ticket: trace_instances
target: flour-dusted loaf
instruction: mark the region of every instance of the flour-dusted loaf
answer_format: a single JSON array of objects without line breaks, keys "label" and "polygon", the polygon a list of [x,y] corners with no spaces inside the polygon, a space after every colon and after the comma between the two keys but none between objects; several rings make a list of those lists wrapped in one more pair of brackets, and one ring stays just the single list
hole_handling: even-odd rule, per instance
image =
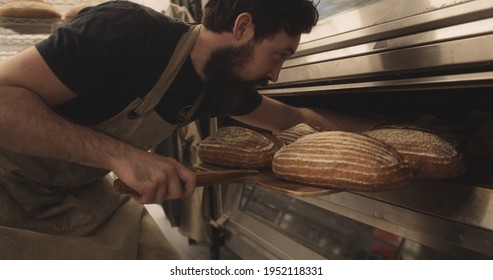
[{"label": "flour-dusted loaf", "polygon": [[423,130],[415,128],[379,128],[363,133],[373,138],[381,140],[395,148],[405,159],[414,171],[414,177],[419,178],[435,179],[455,177],[464,173],[466,170],[467,165],[462,153],[458,149],[456,143],[451,142],[442,137],[427,130]]},{"label": "flour-dusted loaf", "polygon": [[261,133],[251,129],[237,126],[229,126],[218,129],[216,133],[204,139],[200,144],[198,150],[198,155],[203,162],[213,164],[234,168],[268,169],[271,165],[274,154],[282,145],[280,141],[272,135]]},{"label": "flour-dusted loaf", "polygon": [[[49,3],[44,2],[40,0],[13,0],[0,6],[0,27],[10,29],[15,32],[21,34],[48,34],[53,32],[56,28],[61,18],[61,13],[54,6]],[[29,24],[22,23],[19,19],[29,19]]]},{"label": "flour-dusted loaf", "polygon": [[373,191],[395,188],[409,181],[412,175],[411,171],[405,163],[403,157],[388,145],[380,141],[361,134],[338,131],[325,131],[304,136],[291,144],[283,147],[275,154],[272,166],[274,174],[280,178],[291,181],[307,184],[346,190]]},{"label": "flour-dusted loaf", "polygon": [[0,6],[0,17],[15,18],[27,18],[50,19],[61,19],[61,14],[54,6],[49,3],[44,2],[40,0],[13,0]]},{"label": "flour-dusted loaf", "polygon": [[284,144],[284,145],[288,145],[290,144],[299,138],[306,135],[314,133],[319,131],[311,126],[305,123],[300,123],[283,131],[276,135],[277,138],[281,140]]}]

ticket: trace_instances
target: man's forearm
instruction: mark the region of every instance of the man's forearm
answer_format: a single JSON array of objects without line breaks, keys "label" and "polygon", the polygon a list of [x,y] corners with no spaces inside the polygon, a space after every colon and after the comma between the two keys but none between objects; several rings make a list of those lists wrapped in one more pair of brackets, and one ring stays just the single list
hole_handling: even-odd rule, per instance
[{"label": "man's forearm", "polygon": [[278,133],[285,129],[300,123],[306,123],[320,130],[339,130],[357,132],[361,132],[368,129],[377,124],[377,121],[332,111],[321,109],[314,109],[294,107],[268,97],[264,96],[261,104],[252,112],[244,116],[234,117],[238,121],[260,128],[269,130],[274,133]]},{"label": "man's forearm", "polygon": [[160,203],[164,200],[181,198],[191,194],[195,186],[195,174],[175,160],[145,151],[89,128],[72,123],[60,117],[55,113],[34,93],[24,88],[0,86],[0,147],[15,152],[46,158],[70,162],[113,171],[124,182],[140,194],[136,199],[141,203]]},{"label": "man's forearm", "polygon": [[58,116],[34,93],[24,88],[4,86],[0,88],[0,147],[15,152],[46,158],[71,162],[104,169],[111,169],[111,160],[127,149],[133,149],[133,147],[96,131],[70,122]]}]

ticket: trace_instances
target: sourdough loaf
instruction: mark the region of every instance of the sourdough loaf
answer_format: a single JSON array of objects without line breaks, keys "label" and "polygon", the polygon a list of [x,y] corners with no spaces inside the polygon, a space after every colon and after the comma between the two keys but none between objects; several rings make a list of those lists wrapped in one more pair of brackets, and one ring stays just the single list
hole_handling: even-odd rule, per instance
[{"label": "sourdough loaf", "polygon": [[15,18],[27,18],[50,19],[61,19],[61,13],[54,7],[49,3],[44,2],[40,0],[12,0],[14,1],[7,2],[0,7],[0,17]]},{"label": "sourdough loaf", "polygon": [[373,191],[394,188],[406,183],[411,177],[411,171],[404,163],[403,157],[392,148],[383,142],[361,134],[337,131],[325,131],[304,136],[291,144],[283,147],[275,154],[272,166],[274,174],[282,179],[312,185],[348,190]]},{"label": "sourdough loaf", "polygon": [[[47,34],[51,33],[56,29],[58,21],[61,17],[61,13],[51,4],[38,0],[32,0],[28,1],[24,0],[13,0],[0,6],[0,27],[11,29],[13,31],[22,34]],[[18,19],[29,19],[29,24],[24,23]]]},{"label": "sourdough loaf", "polygon": [[261,133],[251,129],[237,126],[229,126],[218,129],[216,133],[204,139],[200,144],[198,150],[198,155],[203,162],[213,164],[220,165],[225,167],[240,168],[265,169],[270,168],[274,154],[283,145],[278,139],[271,135]]},{"label": "sourdough loaf", "polygon": [[318,130],[309,125],[304,123],[300,123],[283,131],[276,135],[277,138],[282,141],[284,145],[288,145],[290,144],[299,138],[303,136],[317,132],[318,132]]},{"label": "sourdough loaf", "polygon": [[373,138],[381,140],[395,148],[405,159],[414,171],[414,177],[419,178],[437,179],[454,177],[464,173],[467,165],[462,153],[458,151],[457,144],[449,141],[442,137],[427,130],[422,130],[414,128],[380,128],[363,133]]}]

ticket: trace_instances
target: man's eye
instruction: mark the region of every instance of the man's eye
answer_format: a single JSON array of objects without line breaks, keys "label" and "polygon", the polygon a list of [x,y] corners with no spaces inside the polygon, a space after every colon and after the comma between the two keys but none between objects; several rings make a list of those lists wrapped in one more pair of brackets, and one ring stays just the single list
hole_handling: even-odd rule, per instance
[{"label": "man's eye", "polygon": [[291,57],[291,53],[284,53],[286,54],[282,54],[282,59],[285,60],[289,59]]},{"label": "man's eye", "polygon": [[289,55],[285,54],[280,54],[276,55],[276,60],[281,61],[283,61],[289,58]]}]

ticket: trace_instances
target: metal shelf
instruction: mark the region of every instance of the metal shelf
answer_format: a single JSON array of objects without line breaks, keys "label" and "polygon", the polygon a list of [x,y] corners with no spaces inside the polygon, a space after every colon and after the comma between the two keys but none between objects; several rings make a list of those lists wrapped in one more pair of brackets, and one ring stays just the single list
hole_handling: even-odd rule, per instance
[{"label": "metal shelf", "polygon": [[34,19],[6,18],[0,18],[0,61],[1,61],[33,45],[47,37],[56,27],[60,25],[60,20]]},{"label": "metal shelf", "polygon": [[62,19],[49,19],[27,18],[12,18],[0,17],[0,36],[19,34],[25,34],[29,35],[34,34],[51,34],[56,28],[62,24]]}]

